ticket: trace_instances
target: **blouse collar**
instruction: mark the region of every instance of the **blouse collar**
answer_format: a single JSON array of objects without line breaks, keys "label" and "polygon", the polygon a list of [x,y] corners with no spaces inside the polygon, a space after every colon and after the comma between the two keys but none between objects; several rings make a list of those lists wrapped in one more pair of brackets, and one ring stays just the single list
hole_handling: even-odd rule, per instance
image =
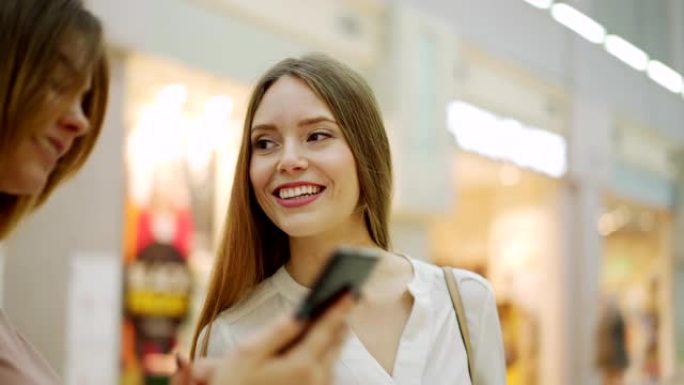
[{"label": "blouse collar", "polygon": [[282,294],[287,300],[293,304],[297,304],[309,293],[310,289],[298,283],[289,273],[283,264],[272,277],[272,282],[278,292]]},{"label": "blouse collar", "polygon": [[[276,272],[272,277],[271,280],[277,291],[283,295],[287,300],[293,304],[297,304],[310,292],[310,288],[303,286],[294,279],[283,265]],[[397,254],[405,259],[411,264],[412,270],[412,277],[407,286],[410,293],[416,298],[424,298],[428,296],[432,286],[433,280],[429,270],[424,267],[420,262],[401,254]]]}]

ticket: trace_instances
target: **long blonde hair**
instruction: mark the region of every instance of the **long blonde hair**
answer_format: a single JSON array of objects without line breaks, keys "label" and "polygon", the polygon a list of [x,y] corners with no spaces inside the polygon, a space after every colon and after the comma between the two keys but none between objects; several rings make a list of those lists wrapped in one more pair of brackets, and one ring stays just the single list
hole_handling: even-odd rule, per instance
[{"label": "long blonde hair", "polygon": [[[109,80],[107,63],[104,54],[101,25],[97,18],[87,11],[80,0],[1,0],[0,5],[0,51],[3,57],[0,61],[0,170],[13,165],[8,164],[7,155],[21,142],[31,135],[36,126],[49,120],[58,106],[54,106],[46,101],[50,87],[56,88],[66,97],[75,95],[90,74],[92,85],[83,102],[83,108],[90,124],[90,130],[88,134],[77,139],[68,153],[60,159],[41,193],[35,196],[0,193],[0,239],[4,238],[24,215],[45,201],[59,183],[76,172],[83,164],[92,150],[100,132],[106,108]],[[63,51],[65,47],[72,47],[79,43],[79,57],[68,57]]]},{"label": "long blonde hair", "polygon": [[233,306],[243,298],[259,283],[271,275],[289,260],[289,241],[287,235],[270,221],[257,202],[249,176],[249,167],[251,155],[250,132],[255,113],[265,93],[277,80],[286,75],[293,76],[305,82],[318,97],[326,103],[340,127],[355,159],[360,189],[360,205],[363,209],[365,224],[373,241],[381,248],[388,249],[390,243],[388,225],[392,184],[392,170],[389,144],[378,106],[372,91],[365,81],[348,67],[324,55],[308,55],[300,59],[288,58],[276,64],[261,77],[254,88],[248,106],[223,236],[213,270],[208,290],[195,332],[191,349],[191,358],[196,356],[200,333],[207,326],[207,331],[199,348],[200,357],[206,355],[211,324],[220,312]]}]

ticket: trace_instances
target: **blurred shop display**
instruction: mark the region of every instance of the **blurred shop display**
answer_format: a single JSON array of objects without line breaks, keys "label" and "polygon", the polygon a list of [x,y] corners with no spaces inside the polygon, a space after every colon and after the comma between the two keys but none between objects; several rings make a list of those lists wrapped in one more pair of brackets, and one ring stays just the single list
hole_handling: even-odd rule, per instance
[{"label": "blurred shop display", "polygon": [[[667,263],[669,261],[671,222],[670,214],[665,210],[651,207],[631,201],[611,197],[606,200],[606,208],[598,223],[598,229],[604,238],[604,252],[602,264],[601,283],[602,295],[610,302],[604,306],[603,316],[611,311],[619,313],[623,319],[625,334],[625,348],[627,361],[624,367],[624,383],[653,383],[661,380],[662,332],[661,320],[665,318],[667,312],[673,312],[663,299],[670,272]],[[606,332],[600,329],[606,325],[600,323],[597,335],[601,336]]]},{"label": "blurred shop display", "polygon": [[218,224],[228,199],[226,182],[233,174],[222,170],[232,170],[240,135],[236,115],[245,91],[229,82],[161,60],[132,55],[127,64],[127,91],[125,117],[127,126],[126,145],[126,170],[127,174],[124,270],[124,321],[122,337],[122,385],[166,384],[175,367],[175,352],[187,353],[192,325],[210,268]]},{"label": "blurred shop display", "polygon": [[458,204],[451,213],[434,221],[431,231],[431,243],[433,259],[438,264],[458,266],[478,272],[488,278],[495,289],[502,328],[507,364],[507,383],[512,385],[519,384],[538,384],[541,327],[546,309],[542,306],[547,302],[544,285],[546,262],[557,248],[554,222],[557,218],[556,201],[561,182],[546,176],[520,168],[510,163],[493,160],[468,152],[458,151],[454,154],[455,170],[453,177],[457,185]]},{"label": "blurred shop display", "polygon": [[560,261],[562,216],[559,203],[568,167],[568,144],[564,131],[567,127],[566,97],[562,92],[512,65],[506,65],[474,47],[463,45],[456,75],[460,87],[445,108],[446,129],[453,136],[454,148],[451,181],[456,188],[453,208],[440,218],[434,218],[430,231],[431,256],[436,263],[461,267],[481,273],[492,283],[496,296],[505,346],[508,385],[536,385],[552,377],[544,367],[548,365],[549,347],[548,338],[556,322],[554,305],[557,299],[549,283]]}]

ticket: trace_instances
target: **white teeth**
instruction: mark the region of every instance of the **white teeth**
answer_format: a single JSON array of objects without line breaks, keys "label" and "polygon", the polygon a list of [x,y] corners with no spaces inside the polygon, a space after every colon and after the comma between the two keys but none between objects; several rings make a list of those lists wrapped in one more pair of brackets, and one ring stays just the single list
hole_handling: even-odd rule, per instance
[{"label": "white teeth", "polygon": [[320,187],[311,185],[305,186],[300,186],[292,188],[283,188],[279,190],[279,197],[282,199],[288,199],[295,198],[303,196],[312,195],[316,194],[320,192]]}]

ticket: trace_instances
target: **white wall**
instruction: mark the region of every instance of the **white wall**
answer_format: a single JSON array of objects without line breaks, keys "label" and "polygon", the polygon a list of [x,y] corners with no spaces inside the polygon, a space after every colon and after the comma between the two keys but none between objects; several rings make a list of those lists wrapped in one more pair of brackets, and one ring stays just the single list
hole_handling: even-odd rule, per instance
[{"label": "white wall", "polygon": [[[347,40],[335,31],[334,18],[328,17],[329,24],[311,23],[308,30],[296,25],[288,26],[282,25],[283,17],[267,20],[257,12],[264,7],[250,6],[239,6],[240,1],[224,0],[90,0],[87,5],[104,21],[108,42],[123,49],[179,60],[190,66],[246,83],[252,82],[271,65],[288,56],[295,56],[312,51],[326,52],[354,65],[370,65],[374,59],[376,39],[374,29],[368,31],[369,37],[363,36],[356,41],[351,37]],[[299,8],[293,7],[283,9],[282,2],[271,1],[282,5],[272,11],[297,13]],[[315,33],[325,26],[326,30],[319,33],[331,39],[320,39]],[[371,24],[365,16],[360,20],[366,24]]]},{"label": "white wall", "polygon": [[245,82],[253,81],[266,67],[287,55],[296,54],[303,51],[302,47],[210,8],[202,7],[185,0],[121,0],[117,1],[103,0],[91,0],[88,7],[104,21],[108,41],[113,45],[129,51],[136,51],[173,59],[197,68]]}]

